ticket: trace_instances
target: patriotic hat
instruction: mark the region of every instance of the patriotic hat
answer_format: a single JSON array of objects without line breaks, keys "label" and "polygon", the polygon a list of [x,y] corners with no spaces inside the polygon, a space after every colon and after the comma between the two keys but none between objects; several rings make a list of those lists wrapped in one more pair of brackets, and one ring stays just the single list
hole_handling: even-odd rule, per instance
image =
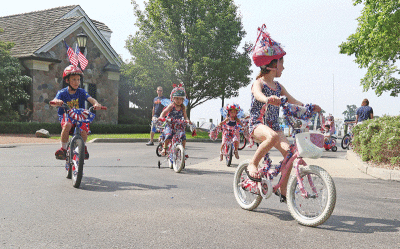
[{"label": "patriotic hat", "polygon": [[184,98],[185,100],[186,96],[186,93],[184,88],[182,84],[178,85],[178,86],[175,84],[173,84],[173,88],[174,87],[172,91],[171,90],[170,98],[172,102],[173,100],[173,98],[176,97]]},{"label": "patriotic hat", "polygon": [[281,58],[287,53],[283,49],[280,44],[273,40],[268,32],[266,32],[266,26],[264,23],[261,28],[258,28],[258,37],[254,47],[251,48],[253,53],[252,55],[253,61],[256,66],[261,67],[268,65],[272,60]]},{"label": "patriotic hat", "polygon": [[67,66],[64,70],[63,74],[63,78],[64,80],[67,76],[72,75],[80,75],[82,78],[83,74],[83,73],[81,69],[73,65],[71,65]]},{"label": "patriotic hat", "polygon": [[221,115],[225,118],[229,115],[229,111],[232,110],[236,110],[237,112],[237,116],[238,118],[242,118],[244,116],[244,112],[240,107],[238,104],[229,104],[224,108],[223,106],[220,110]]}]

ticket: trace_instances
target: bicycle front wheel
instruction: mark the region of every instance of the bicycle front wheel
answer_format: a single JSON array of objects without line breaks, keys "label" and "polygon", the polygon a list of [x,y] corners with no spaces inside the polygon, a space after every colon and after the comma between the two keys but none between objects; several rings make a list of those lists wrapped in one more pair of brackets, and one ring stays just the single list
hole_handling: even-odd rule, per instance
[{"label": "bicycle front wheel", "polygon": [[178,145],[175,150],[175,154],[174,155],[175,159],[173,163],[173,168],[176,173],[177,173],[181,172],[184,167],[185,159],[184,149],[182,145]]},{"label": "bicycle front wheel", "polygon": [[226,158],[226,165],[229,167],[231,165],[233,153],[233,144],[230,144],[228,148],[228,152]]},{"label": "bicycle front wheel", "polygon": [[304,185],[304,190],[306,191],[306,195],[301,191],[296,175],[292,175],[291,179],[289,180],[287,196],[287,202],[288,208],[292,216],[301,224],[307,226],[312,226],[314,227],[324,223],[331,215],[334,209],[336,201],[336,192],[335,185],[332,178],[325,170],[317,166],[311,165],[300,169],[300,176]]},{"label": "bicycle front wheel", "polygon": [[246,144],[246,142],[247,142],[245,137],[243,133],[240,133],[240,137],[238,150],[241,150],[245,148]]},{"label": "bicycle front wheel", "polygon": [[67,172],[66,177],[67,179],[71,179],[72,175],[71,159],[70,154],[70,142],[68,142],[67,147],[67,156],[65,168]]},{"label": "bicycle front wheel", "polygon": [[252,210],[258,207],[262,200],[261,196],[255,193],[257,189],[253,188],[245,187],[247,184],[251,184],[250,180],[246,174],[245,170],[249,164],[249,160],[240,163],[235,172],[233,184],[233,189],[236,200],[242,209],[248,210]]},{"label": "bicycle front wheel", "polygon": [[341,145],[342,149],[348,149],[349,147],[349,145],[351,138],[349,134],[346,134],[343,138],[341,142]]},{"label": "bicycle front wheel", "polygon": [[83,169],[85,154],[85,145],[83,139],[80,137],[77,137],[73,138],[70,144],[70,149],[69,153],[70,157],[70,164],[72,168],[72,183],[75,188],[79,188],[82,179],[83,173]]}]

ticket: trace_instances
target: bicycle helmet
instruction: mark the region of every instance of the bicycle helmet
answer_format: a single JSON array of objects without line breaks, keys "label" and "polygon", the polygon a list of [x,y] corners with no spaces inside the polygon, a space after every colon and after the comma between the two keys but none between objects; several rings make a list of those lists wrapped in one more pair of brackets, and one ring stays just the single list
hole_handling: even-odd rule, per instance
[{"label": "bicycle helmet", "polygon": [[174,87],[172,91],[171,90],[170,98],[172,102],[173,100],[174,97],[184,98],[185,100],[186,96],[186,93],[184,88],[182,84],[178,85],[178,87],[175,83],[173,86]]},{"label": "bicycle helmet", "polygon": [[226,117],[229,115],[229,111],[231,110],[235,110],[237,111],[237,115],[235,115],[239,118],[242,118],[244,114],[243,110],[242,110],[238,104],[229,104],[224,108],[223,106],[220,111],[222,116],[225,118]]},{"label": "bicycle helmet", "polygon": [[79,76],[83,77],[83,73],[81,69],[79,67],[72,65],[67,66],[64,70],[63,75],[63,77],[64,80],[66,80],[64,79],[70,75],[81,75]]},{"label": "bicycle helmet", "polygon": [[252,48],[252,58],[255,65],[259,67],[266,68],[266,65],[270,64],[274,59],[279,59],[283,57],[286,53],[283,49],[280,44],[273,40],[268,32],[266,32],[266,26],[264,23],[261,28],[258,28],[258,36],[257,40],[255,44]]}]

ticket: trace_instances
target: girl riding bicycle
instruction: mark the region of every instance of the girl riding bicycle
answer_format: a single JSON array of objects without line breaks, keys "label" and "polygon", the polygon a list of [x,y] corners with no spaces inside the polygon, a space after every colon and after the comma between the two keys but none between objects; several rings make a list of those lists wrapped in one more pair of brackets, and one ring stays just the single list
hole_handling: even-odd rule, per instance
[{"label": "girl riding bicycle", "polygon": [[[186,120],[190,125],[191,123],[187,116],[185,107],[183,103],[186,97],[185,88],[181,85],[177,86],[175,84],[170,96],[172,103],[165,108],[160,115],[158,120],[162,120],[166,116],[173,119],[182,119]],[[165,137],[164,146],[162,153],[165,157],[167,149],[172,138],[175,132],[171,124],[166,126],[164,130],[163,135]],[[186,141],[186,137],[184,129],[182,130],[181,136],[183,148],[185,148]]]},{"label": "girl riding bicycle", "polygon": [[223,131],[222,140],[220,151],[220,161],[224,160],[223,159],[223,151],[224,145],[228,139],[227,136],[231,135],[233,140],[235,149],[234,153],[236,158],[239,159],[238,149],[239,145],[239,131],[240,127],[238,125],[244,126],[238,117],[238,114],[241,110],[239,105],[238,104],[234,104],[230,105],[228,104],[225,109],[223,108],[222,107],[221,114],[225,117],[226,117],[217,127],[221,127]]},{"label": "girl riding bicycle", "polygon": [[[249,132],[254,140],[262,141],[256,151],[247,169],[249,178],[256,181],[261,178],[258,170],[258,166],[260,161],[268,151],[274,147],[278,149],[285,158],[291,145],[281,129],[278,122],[279,112],[279,106],[281,102],[280,96],[286,96],[289,103],[303,106],[303,104],[290,95],[283,85],[273,80],[280,77],[284,69],[283,65],[284,61],[283,57],[286,53],[279,43],[275,42],[266,31],[265,23],[259,30],[259,35],[253,50],[253,62],[261,69],[259,74],[253,84],[251,89],[252,93],[249,128]],[[286,174],[280,189],[281,200],[285,200],[287,185],[289,174]],[[262,112],[262,108],[266,102],[268,105],[263,120],[261,120]],[[317,111],[321,111],[319,107],[315,106]]]}]

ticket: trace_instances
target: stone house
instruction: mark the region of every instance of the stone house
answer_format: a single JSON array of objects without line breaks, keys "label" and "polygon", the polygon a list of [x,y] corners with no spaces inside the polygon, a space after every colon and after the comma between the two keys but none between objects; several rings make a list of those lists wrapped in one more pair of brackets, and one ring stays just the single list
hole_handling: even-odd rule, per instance
[{"label": "stone house", "polygon": [[84,88],[103,105],[108,107],[108,111],[98,111],[95,122],[111,124],[118,124],[118,91],[120,79],[119,70],[123,62],[114,49],[109,45],[112,31],[103,23],[90,19],[79,5],[67,6],[15,15],[0,17],[0,26],[4,31],[0,36],[0,40],[14,43],[15,45],[11,51],[11,55],[19,59],[24,74],[32,77],[32,83],[28,90],[31,97],[28,104],[20,106],[20,113],[29,110],[28,120],[35,122],[58,122],[56,110],[47,103],[55,97],[58,90],[63,88],[62,72],[69,64],[64,41],[74,50],[77,43],[76,38],[78,34],[83,33],[88,36],[86,48],[84,53],[89,62],[84,72]]}]

